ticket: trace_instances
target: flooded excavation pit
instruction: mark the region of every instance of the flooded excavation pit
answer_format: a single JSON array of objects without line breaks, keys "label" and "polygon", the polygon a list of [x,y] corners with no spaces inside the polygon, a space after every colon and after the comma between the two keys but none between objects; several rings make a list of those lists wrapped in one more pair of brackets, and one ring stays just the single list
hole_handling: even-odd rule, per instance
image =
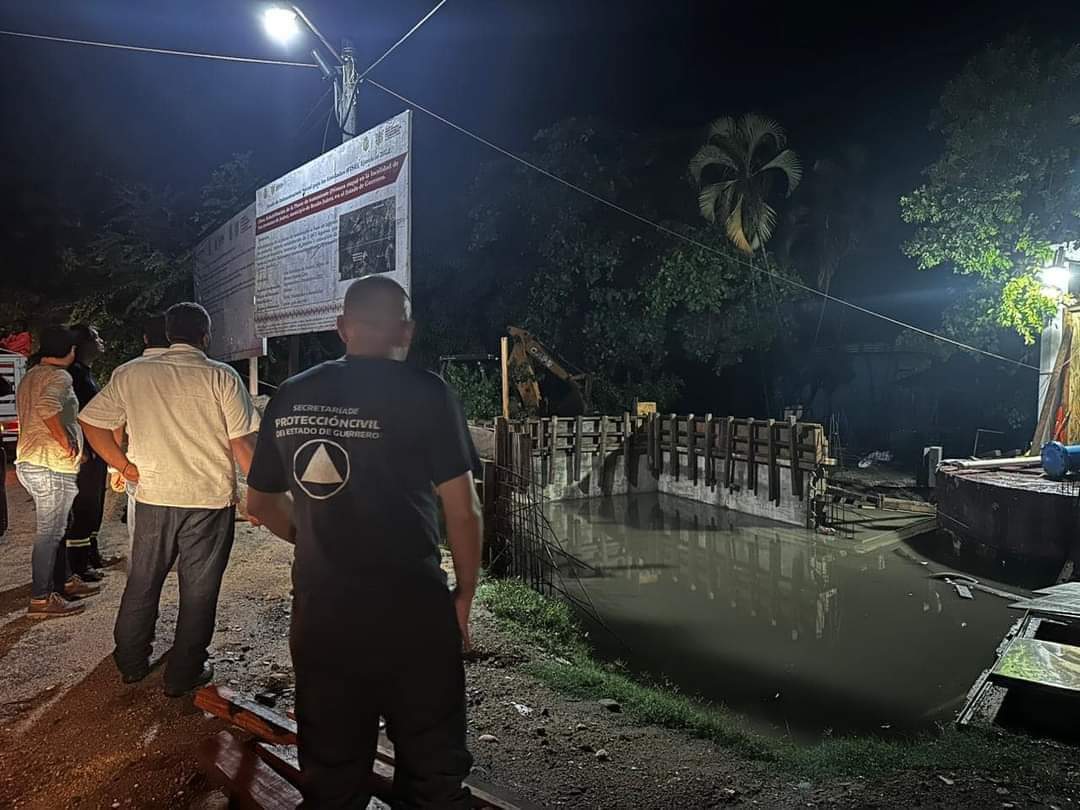
[{"label": "flooded excavation pit", "polygon": [[544,511],[565,552],[584,564],[560,566],[564,586],[592,608],[580,611],[598,656],[623,661],[633,673],[670,682],[682,692],[744,712],[760,730],[812,739],[829,733],[895,735],[927,729],[939,721],[951,721],[975,678],[993,662],[995,647],[1016,616],[1005,599],[979,591],[964,599],[953,585],[929,575],[949,569],[912,551],[900,538],[921,517],[868,511],[854,537],[822,536],[810,531],[662,494],[653,493],[548,503]]}]

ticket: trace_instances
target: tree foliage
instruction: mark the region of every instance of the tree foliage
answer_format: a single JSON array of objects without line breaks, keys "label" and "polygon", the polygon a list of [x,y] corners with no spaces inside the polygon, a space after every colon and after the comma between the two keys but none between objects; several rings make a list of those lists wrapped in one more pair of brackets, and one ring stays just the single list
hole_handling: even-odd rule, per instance
[{"label": "tree foliage", "polygon": [[594,374],[594,403],[599,409],[617,413],[636,398],[673,406],[690,368],[714,374],[769,345],[781,329],[777,315],[788,295],[769,284],[714,228],[686,226],[697,215],[686,193],[685,156],[693,144],[685,136],[639,136],[593,120],[571,119],[537,133],[530,159],[544,168],[618,204],[686,234],[709,249],[694,248],[516,164],[501,161],[484,166],[469,194],[469,247],[460,259],[416,255],[414,277],[417,311],[425,313],[420,347],[426,354],[493,351],[508,324],[524,326],[572,364]]},{"label": "tree foliage", "polygon": [[802,173],[798,156],[786,146],[786,136],[780,125],[771,119],[755,113],[748,113],[737,120],[731,117],[717,118],[709,127],[706,143],[696,152],[689,164],[690,173],[699,190],[699,205],[702,216],[711,223],[721,220],[728,239],[738,250],[749,254],[763,247],[770,238],[777,223],[778,213],[770,202],[777,194],[776,184],[783,181],[787,196],[798,186]]},{"label": "tree foliage", "polygon": [[1031,344],[1054,304],[1040,294],[1035,275],[1048,256],[1050,245],[1080,239],[1080,175],[1076,172],[1080,150],[1080,128],[1076,114],[1080,106],[1080,46],[1056,51],[1023,36],[1013,36],[975,56],[946,87],[930,127],[945,139],[943,156],[924,170],[925,182],[900,200],[902,219],[919,227],[903,249],[925,270],[948,264],[958,273],[977,275],[997,290],[994,317],[998,324],[1012,328]]}]

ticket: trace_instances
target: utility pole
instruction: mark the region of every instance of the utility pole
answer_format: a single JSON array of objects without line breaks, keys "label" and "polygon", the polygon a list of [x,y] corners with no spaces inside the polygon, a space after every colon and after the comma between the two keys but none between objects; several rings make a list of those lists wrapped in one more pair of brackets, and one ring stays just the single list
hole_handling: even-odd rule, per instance
[{"label": "utility pole", "polygon": [[[359,85],[359,76],[356,68],[353,46],[351,40],[343,39],[340,54],[335,51],[309,20],[297,7],[293,6],[300,18],[319,39],[335,58],[339,59],[339,67],[330,68],[316,48],[312,51],[312,55],[328,77],[332,76],[334,84],[334,92],[335,114],[341,134],[341,142],[345,143],[357,134],[357,100]],[[293,376],[300,372],[300,334],[289,335],[288,376]]]}]

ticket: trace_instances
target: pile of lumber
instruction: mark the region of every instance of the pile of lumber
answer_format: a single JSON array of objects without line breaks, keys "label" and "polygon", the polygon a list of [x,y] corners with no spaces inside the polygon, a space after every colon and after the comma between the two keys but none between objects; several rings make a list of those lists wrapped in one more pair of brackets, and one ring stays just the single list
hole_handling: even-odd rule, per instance
[{"label": "pile of lumber", "polygon": [[[231,805],[246,810],[295,810],[301,803],[300,785],[301,774],[297,757],[295,720],[279,714],[228,688],[208,685],[196,694],[195,705],[204,711],[228,722],[242,733],[236,734],[224,730],[204,741],[199,749],[200,766],[210,782],[227,794]],[[370,780],[370,790],[375,798],[371,806],[381,808],[393,802],[394,753],[392,743],[381,734]],[[497,810],[541,810],[536,806],[511,798],[501,790],[470,778],[465,781],[473,796],[473,807]]]}]

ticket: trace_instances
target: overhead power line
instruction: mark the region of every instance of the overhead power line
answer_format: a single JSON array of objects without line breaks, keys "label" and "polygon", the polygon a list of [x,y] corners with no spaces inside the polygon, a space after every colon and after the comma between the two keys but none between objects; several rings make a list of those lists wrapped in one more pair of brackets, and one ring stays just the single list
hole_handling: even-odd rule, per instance
[{"label": "overhead power line", "polygon": [[797,280],[755,265],[677,231],[577,185],[559,176],[431,110],[419,103],[369,78],[366,82],[411,107],[512,160],[574,191],[660,232],[705,251],[742,265],[755,272],[761,273],[785,284],[877,319],[967,351],[975,353],[1023,368],[1040,371],[1039,367],[974,346],[922,328],[822,291]]},{"label": "overhead power line", "polygon": [[[413,34],[425,23],[448,1],[441,0],[410,29],[357,76],[357,82],[351,95],[344,115],[341,119],[342,132],[344,132],[344,121],[348,120],[356,101],[360,86],[370,72],[384,60]],[[345,133],[354,137],[357,133]]]},{"label": "overhead power line", "polygon": [[402,44],[425,23],[448,1],[446,0],[440,0],[437,4],[394,44],[363,71],[358,75],[358,80],[363,81],[370,72],[391,54],[396,49]]},{"label": "overhead power line", "polygon": [[0,30],[0,35],[68,44],[114,49],[137,52],[231,62],[318,69],[318,64],[266,59],[200,52],[165,49],[69,38],[12,31]]}]

